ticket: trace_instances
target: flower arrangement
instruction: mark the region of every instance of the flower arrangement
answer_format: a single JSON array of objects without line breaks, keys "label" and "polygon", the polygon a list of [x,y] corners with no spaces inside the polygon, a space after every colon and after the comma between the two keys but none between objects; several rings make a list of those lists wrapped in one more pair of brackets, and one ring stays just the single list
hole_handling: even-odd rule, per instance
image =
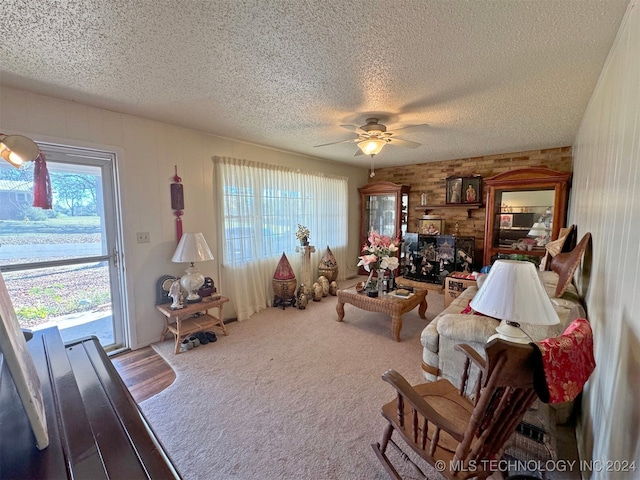
[{"label": "flower arrangement", "polygon": [[387,269],[394,270],[398,267],[399,263],[398,259],[395,254],[399,249],[398,244],[400,243],[398,238],[392,239],[388,236],[379,234],[376,230],[372,230],[369,235],[368,240],[368,244],[363,245],[362,252],[364,254],[359,257],[359,262],[356,266],[363,266],[370,273],[372,265],[377,270],[381,269],[385,270]]},{"label": "flower arrangement", "polygon": [[310,233],[309,229],[305,226],[298,224],[297,230],[295,234],[296,238],[304,245],[308,244],[308,240],[310,237]]}]

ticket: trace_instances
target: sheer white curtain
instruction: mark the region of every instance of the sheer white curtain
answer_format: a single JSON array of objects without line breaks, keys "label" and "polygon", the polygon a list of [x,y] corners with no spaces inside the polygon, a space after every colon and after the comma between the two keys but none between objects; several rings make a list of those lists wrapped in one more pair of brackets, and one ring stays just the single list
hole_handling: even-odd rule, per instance
[{"label": "sheer white curtain", "polygon": [[217,209],[222,227],[219,240],[223,253],[220,277],[225,291],[233,302],[239,320],[246,319],[252,314],[272,304],[273,298],[272,278],[279,260],[284,252],[292,266],[299,284],[301,254],[295,251],[299,243],[295,236],[298,224],[308,227],[311,233],[309,243],[317,248],[311,257],[312,278],[317,275],[317,266],[328,245],[331,249],[339,266],[339,278],[343,278],[347,259],[348,186],[347,177],[305,172],[289,168],[224,157],[214,157],[214,184],[216,188]]}]

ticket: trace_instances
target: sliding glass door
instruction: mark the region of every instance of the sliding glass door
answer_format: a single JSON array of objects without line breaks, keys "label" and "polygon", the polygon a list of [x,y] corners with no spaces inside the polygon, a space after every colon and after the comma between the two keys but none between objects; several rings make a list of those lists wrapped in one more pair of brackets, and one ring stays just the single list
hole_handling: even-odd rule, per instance
[{"label": "sliding glass door", "polygon": [[124,300],[123,275],[120,259],[120,239],[116,189],[115,158],[114,153],[69,147],[39,144],[45,154],[53,191],[53,210],[44,210],[32,207],[33,165],[17,170],[4,162],[0,167],[0,203],[4,206],[0,210],[0,268],[22,328],[35,329],[54,326],[59,328],[65,342],[95,334],[107,350],[123,348],[128,344],[123,323]]}]

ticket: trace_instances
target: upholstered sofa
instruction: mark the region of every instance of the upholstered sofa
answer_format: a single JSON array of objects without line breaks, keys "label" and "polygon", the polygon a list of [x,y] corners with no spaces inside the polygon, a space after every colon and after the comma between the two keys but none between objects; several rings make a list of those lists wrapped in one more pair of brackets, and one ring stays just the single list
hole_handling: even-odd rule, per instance
[{"label": "upholstered sofa", "polygon": [[[455,344],[465,343],[470,345],[479,352],[484,351],[484,345],[489,337],[496,333],[495,329],[499,322],[495,319],[481,315],[461,313],[467,306],[477,291],[477,287],[469,287],[432,321],[427,326],[420,335],[423,348],[422,368],[426,379],[432,381],[443,377],[456,384],[460,381],[465,359],[464,355],[454,348]],[[585,318],[585,311],[574,284],[569,284],[560,298],[555,296],[559,275],[552,271],[543,271],[538,273],[560,320],[560,324],[549,326],[522,325],[523,330],[535,341],[560,335],[575,318]],[[566,409],[558,414],[558,422],[564,422],[571,409]]]},{"label": "upholstered sofa", "polygon": [[[442,377],[455,384],[460,379],[464,366],[464,355],[454,348],[456,344],[466,343],[479,352],[483,352],[486,341],[494,334],[499,321],[493,318],[471,313],[463,313],[478,290],[478,287],[469,287],[432,321],[427,326],[420,335],[423,348],[422,368],[426,379],[432,381]],[[524,324],[522,328],[534,342],[561,335],[569,324],[576,318],[587,318],[579,293],[573,283],[575,273],[583,261],[584,254],[591,245],[591,235],[587,232],[571,251],[565,251],[572,245],[576,230],[575,225],[562,230],[559,238],[547,245],[547,255],[543,260],[543,265],[548,265],[551,269],[537,272],[551,302],[559,317],[559,324],[548,326]]]}]

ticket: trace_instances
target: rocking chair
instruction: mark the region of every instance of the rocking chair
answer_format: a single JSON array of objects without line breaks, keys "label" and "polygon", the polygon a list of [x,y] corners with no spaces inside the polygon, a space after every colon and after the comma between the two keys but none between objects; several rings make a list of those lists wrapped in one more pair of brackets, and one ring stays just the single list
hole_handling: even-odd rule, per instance
[{"label": "rocking chair", "polygon": [[[510,343],[500,339],[494,339],[485,346],[486,361],[468,345],[457,345],[456,349],[464,353],[466,357],[460,389],[445,379],[412,387],[397,371],[389,370],[381,377],[397,390],[397,399],[383,406],[382,415],[388,422],[381,443],[371,444],[374,451],[391,478],[400,479],[399,473],[391,463],[386,453],[389,444],[393,445],[421,476],[426,477],[420,469],[401,449],[391,437],[394,431],[398,432],[406,444],[418,455],[448,479],[485,478],[497,470],[507,441],[530,406],[537,397],[533,386],[534,350],[531,345]],[[465,395],[471,363],[481,369],[478,379],[469,398]]]}]

